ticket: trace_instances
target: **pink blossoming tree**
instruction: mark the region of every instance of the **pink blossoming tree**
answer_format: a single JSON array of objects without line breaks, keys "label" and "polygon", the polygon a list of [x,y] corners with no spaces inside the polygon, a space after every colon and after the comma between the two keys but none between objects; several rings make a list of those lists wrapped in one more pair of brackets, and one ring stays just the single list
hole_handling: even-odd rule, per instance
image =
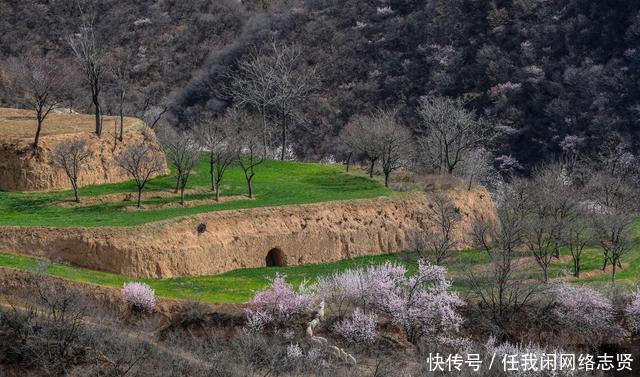
[{"label": "pink blossoming tree", "polygon": [[587,287],[568,284],[562,284],[549,289],[552,296],[552,304],[549,313],[552,321],[558,323],[563,330],[592,344],[597,343],[599,339],[615,329],[615,309],[610,300],[597,290]]},{"label": "pink blossoming tree", "polygon": [[346,318],[340,321],[333,326],[333,331],[338,335],[344,339],[350,344],[354,344],[371,345],[375,340],[377,335],[376,330],[378,316],[375,314],[365,314],[358,308],[356,308],[350,318]]},{"label": "pink blossoming tree", "polygon": [[134,312],[152,312],[155,308],[156,302],[156,298],[154,290],[150,288],[147,284],[138,282],[130,282],[125,284],[122,290],[122,295],[124,300]]},{"label": "pink blossoming tree", "polygon": [[416,343],[424,336],[428,335],[435,338],[445,334],[451,335],[457,331],[463,320],[457,309],[464,304],[457,294],[450,290],[450,282],[446,280],[446,268],[430,265],[421,261],[416,274],[409,276],[404,266],[387,263],[383,265],[346,270],[318,280],[314,287],[317,293],[330,304],[344,307],[349,304],[362,307],[365,313],[370,310],[387,315],[404,330],[409,341]]},{"label": "pink blossoming tree", "polygon": [[247,326],[250,331],[261,331],[268,327],[286,328],[294,317],[304,314],[311,304],[313,297],[307,293],[303,283],[297,292],[292,285],[286,282],[286,275],[277,274],[272,280],[266,290],[257,293],[249,304],[250,308],[246,310],[247,318]]}]

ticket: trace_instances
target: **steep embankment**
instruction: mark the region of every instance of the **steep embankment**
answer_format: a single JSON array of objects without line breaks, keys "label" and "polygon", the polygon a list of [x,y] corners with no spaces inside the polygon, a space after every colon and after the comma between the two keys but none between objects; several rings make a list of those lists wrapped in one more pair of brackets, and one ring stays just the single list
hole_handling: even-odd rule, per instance
[{"label": "steep embankment", "polygon": [[[429,202],[429,194],[416,194],[401,198],[388,198],[217,212],[132,227],[88,228],[0,227],[0,250],[43,257],[89,268],[140,277],[166,277],[215,274],[238,268],[328,262],[357,256],[395,252],[407,248],[409,231],[416,229],[424,229],[430,226],[424,215],[424,208]],[[455,232],[461,249],[470,246],[468,238],[474,217],[481,215],[491,218],[495,218],[495,207],[486,190],[477,189],[470,192],[462,190],[447,192],[463,216]]]},{"label": "steep embankment", "polygon": [[105,117],[104,126],[103,134],[100,138],[93,132],[94,126],[92,116],[79,114],[51,114],[44,123],[42,135],[37,152],[33,150],[32,145],[35,128],[34,116],[31,111],[0,108],[0,191],[45,191],[70,189],[70,184],[63,170],[54,167],[52,161],[52,152],[57,145],[68,140],[80,139],[86,141],[88,149],[92,152],[79,178],[80,186],[119,182],[130,179],[124,170],[118,167],[115,158],[127,145],[143,141],[157,150],[160,155],[162,152],[154,132],[145,126],[140,120],[133,118],[125,118],[125,130],[123,142],[116,142],[113,127],[118,124],[114,117]]}]

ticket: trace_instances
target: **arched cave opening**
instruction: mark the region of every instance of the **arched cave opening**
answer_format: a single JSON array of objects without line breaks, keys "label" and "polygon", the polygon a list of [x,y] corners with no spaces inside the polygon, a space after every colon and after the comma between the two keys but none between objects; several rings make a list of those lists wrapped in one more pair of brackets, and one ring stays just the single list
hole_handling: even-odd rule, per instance
[{"label": "arched cave opening", "polygon": [[279,248],[272,248],[267,254],[265,259],[267,268],[268,267],[276,267],[285,266],[286,262],[284,254]]}]

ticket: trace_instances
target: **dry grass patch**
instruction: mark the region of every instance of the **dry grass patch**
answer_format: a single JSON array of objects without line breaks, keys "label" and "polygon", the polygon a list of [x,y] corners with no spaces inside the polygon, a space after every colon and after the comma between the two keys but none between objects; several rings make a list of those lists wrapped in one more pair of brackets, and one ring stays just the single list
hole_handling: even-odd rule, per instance
[{"label": "dry grass patch", "polygon": [[235,201],[250,200],[255,200],[255,195],[253,199],[243,195],[237,195],[235,196],[221,196],[219,201],[217,201],[213,198],[202,199],[186,200],[184,205],[182,205],[178,202],[169,202],[153,204],[145,204],[138,208],[133,201],[131,205],[122,208],[122,210],[129,211],[139,211],[160,209],[175,208],[193,207],[206,205],[210,205],[214,206],[223,203]]},{"label": "dry grass patch", "polygon": [[[35,111],[9,108],[0,108],[0,138],[10,138],[21,139],[34,137],[37,126]],[[65,134],[94,132],[95,128],[95,116],[90,114],[64,113],[52,113],[47,116],[44,122],[42,130],[42,136],[48,136]],[[104,132],[109,133],[114,129],[114,122],[119,122],[119,118],[112,116],[103,116]],[[125,117],[124,122],[125,129],[142,126],[142,121],[136,118]]]}]

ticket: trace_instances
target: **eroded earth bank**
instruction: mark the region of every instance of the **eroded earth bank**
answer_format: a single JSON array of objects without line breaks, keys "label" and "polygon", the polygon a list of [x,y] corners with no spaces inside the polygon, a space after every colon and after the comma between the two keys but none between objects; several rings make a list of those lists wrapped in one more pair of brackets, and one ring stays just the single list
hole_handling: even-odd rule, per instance
[{"label": "eroded earth bank", "polygon": [[[215,274],[238,268],[261,267],[268,265],[292,265],[329,262],[352,257],[400,251],[408,247],[408,236],[412,230],[431,226],[424,215],[424,207],[430,203],[429,194],[412,194],[399,198],[384,198],[315,204],[216,212],[130,227],[72,228],[28,227],[0,227],[0,250],[18,254],[30,255],[98,270],[113,272],[136,277],[171,277]],[[483,189],[450,191],[448,195],[463,216],[455,231],[461,249],[469,246],[469,234],[475,216],[495,217],[495,207],[488,193]]]}]

